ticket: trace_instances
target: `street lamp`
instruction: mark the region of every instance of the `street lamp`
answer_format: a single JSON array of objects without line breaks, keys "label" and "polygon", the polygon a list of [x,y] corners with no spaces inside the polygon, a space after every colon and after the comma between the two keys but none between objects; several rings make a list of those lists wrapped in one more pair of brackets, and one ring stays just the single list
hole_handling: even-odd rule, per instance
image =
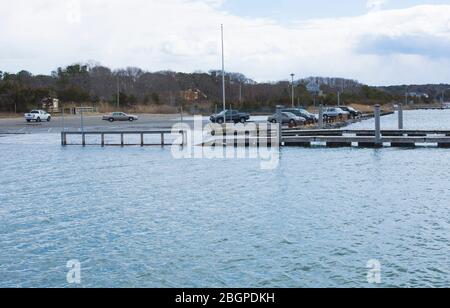
[{"label": "street lamp", "polygon": [[118,74],[117,81],[117,108],[119,111],[120,107],[120,77]]},{"label": "street lamp", "polygon": [[223,106],[223,110],[225,113],[224,118],[225,116],[225,124],[226,122],[226,101],[225,76],[225,65],[224,46],[224,28],[222,23],[221,28],[221,33],[222,53],[222,96]]},{"label": "street lamp", "polygon": [[446,91],[450,90],[450,88],[446,88],[448,89],[444,89],[442,92],[441,101],[442,99],[441,103],[441,107],[444,108],[445,100],[445,95]]},{"label": "street lamp", "polygon": [[292,108],[295,108],[295,96],[294,81],[295,74],[293,73],[291,74],[292,80]]}]

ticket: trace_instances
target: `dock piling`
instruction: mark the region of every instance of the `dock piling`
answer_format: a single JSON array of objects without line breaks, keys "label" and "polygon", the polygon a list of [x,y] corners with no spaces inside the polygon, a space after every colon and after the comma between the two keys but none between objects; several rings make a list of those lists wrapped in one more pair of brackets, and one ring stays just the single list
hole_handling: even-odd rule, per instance
[{"label": "dock piling", "polygon": [[404,105],[400,104],[398,106],[398,126],[399,130],[403,130],[404,129],[403,116],[403,106]]},{"label": "dock piling", "polygon": [[282,133],[283,119],[282,110],[283,106],[278,105],[276,108],[277,121],[278,127],[278,139],[279,145],[282,145],[283,139]]},{"label": "dock piling", "polygon": [[382,146],[381,131],[381,107],[378,103],[376,106],[375,104],[375,145],[378,146]]},{"label": "dock piling", "polygon": [[323,129],[324,123],[324,122],[323,115],[324,117],[323,111],[323,107],[322,103],[319,107],[319,129]]}]

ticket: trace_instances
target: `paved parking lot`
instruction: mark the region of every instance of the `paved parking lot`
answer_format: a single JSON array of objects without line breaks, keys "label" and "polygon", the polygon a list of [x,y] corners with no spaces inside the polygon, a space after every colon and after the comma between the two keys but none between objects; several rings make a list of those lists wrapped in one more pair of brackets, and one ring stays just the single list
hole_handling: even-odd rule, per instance
[{"label": "paved parking lot", "polygon": [[[102,116],[96,116],[84,116],[83,119],[84,129],[92,131],[101,130],[133,130],[170,129],[175,124],[180,122],[180,115],[139,115],[139,120],[134,122],[116,122],[110,123],[106,121],[102,121]],[[79,130],[81,127],[81,116],[70,116],[63,119],[60,117],[56,117],[52,118],[51,122],[34,123],[36,122],[27,123],[23,118],[8,118],[0,119],[0,134],[13,134],[48,133],[61,133],[63,126],[68,130]],[[193,125],[193,117],[187,117],[183,120],[189,124]],[[205,125],[207,122],[207,118],[204,118]]]},{"label": "paved parking lot", "polygon": [[[111,131],[118,130],[141,130],[164,129],[171,129],[176,123],[180,123],[181,119],[180,115],[157,115],[141,114],[138,121],[132,122],[116,122],[110,123],[106,121],[102,121],[102,115],[91,115],[83,117],[83,123],[85,131],[96,131],[107,130]],[[0,118],[0,134],[22,134],[45,133],[61,133],[63,126],[68,130],[73,131],[78,131],[81,127],[81,116],[70,116],[63,119],[60,117],[53,117],[51,122],[46,122],[34,123],[36,122],[27,123],[24,118]],[[256,116],[251,118],[251,121],[262,123],[267,122],[267,116]],[[193,127],[194,125],[194,116],[184,116],[183,122]],[[202,117],[203,127],[209,123],[209,117]]]}]

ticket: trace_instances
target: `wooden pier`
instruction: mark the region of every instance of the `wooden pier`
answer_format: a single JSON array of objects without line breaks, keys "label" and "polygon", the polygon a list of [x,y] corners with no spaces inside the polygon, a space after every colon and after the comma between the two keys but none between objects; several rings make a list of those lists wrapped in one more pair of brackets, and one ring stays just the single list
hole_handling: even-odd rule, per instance
[{"label": "wooden pier", "polygon": [[[140,147],[149,146],[170,146],[174,143],[167,143],[166,135],[171,135],[174,133],[169,130],[153,130],[151,131],[97,131],[75,132],[73,131],[61,132],[61,146],[76,145],[80,145],[84,146],[91,145],[96,145],[104,147],[107,146],[142,146]],[[146,143],[144,137],[148,135],[159,136],[160,143]],[[81,143],[77,144],[69,143],[68,144],[67,137],[73,135],[81,136]],[[125,137],[133,135],[139,137],[140,142],[137,145],[136,143],[132,144],[125,142]],[[120,143],[105,143],[106,136],[120,136]],[[97,143],[91,144],[87,143],[86,138],[88,136],[98,136],[100,141]],[[182,135],[182,142],[179,146],[183,146],[187,143],[185,138],[186,132],[181,130],[178,134]]]},{"label": "wooden pier", "polygon": [[[354,146],[371,148],[375,148],[388,146],[393,147],[398,147],[413,148],[419,145],[433,145],[442,148],[450,148],[450,130],[446,131],[442,130],[381,130],[379,138],[377,138],[375,130],[340,130],[336,129],[320,130],[283,129],[281,141],[280,145],[288,147],[310,147],[315,144],[324,145],[327,147],[350,147]],[[255,132],[248,132],[241,134],[230,132],[226,135],[214,136],[203,143],[203,146],[217,146],[246,147],[275,146],[277,142],[277,134],[276,129],[262,134]]]},{"label": "wooden pier", "polygon": [[309,147],[313,143],[323,143],[329,147],[349,147],[355,144],[360,147],[381,147],[385,146],[398,147],[415,147],[420,144],[436,145],[443,148],[450,148],[450,131],[432,130],[380,130],[380,139],[377,139],[375,130],[283,130],[282,144],[285,146],[304,146]]}]

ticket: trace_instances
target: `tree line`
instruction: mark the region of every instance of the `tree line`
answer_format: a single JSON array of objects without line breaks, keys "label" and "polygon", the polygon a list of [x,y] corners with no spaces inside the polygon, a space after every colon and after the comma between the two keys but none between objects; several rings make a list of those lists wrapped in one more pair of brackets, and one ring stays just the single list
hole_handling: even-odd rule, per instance
[{"label": "tree line", "polygon": [[[0,112],[24,112],[36,107],[43,98],[57,98],[63,103],[76,105],[83,104],[93,106],[100,104],[110,104],[115,106],[119,100],[121,108],[131,108],[141,105],[166,105],[176,107],[183,107],[188,111],[197,111],[211,112],[222,106],[222,75],[220,71],[180,73],[170,71],[148,72],[136,67],[115,70],[96,64],[76,64],[58,68],[49,75],[34,75],[26,70],[15,73],[0,72]],[[372,87],[360,84],[356,81],[337,78],[311,77],[295,82],[295,105],[306,107],[315,104],[336,105],[339,91],[341,101],[348,104],[353,103],[371,104],[378,103],[383,104],[402,101],[406,89],[422,90],[419,88],[410,86],[391,87]],[[291,83],[286,81],[258,83],[239,73],[226,72],[227,101],[233,108],[245,111],[270,111],[278,104],[291,105]],[[424,103],[430,103],[439,92],[439,86],[428,85],[423,90],[430,92],[430,99],[414,98]],[[188,100],[181,94],[190,89],[201,92],[201,96],[194,100]],[[315,83],[320,87],[321,93],[309,93],[306,86],[311,83]]]}]

